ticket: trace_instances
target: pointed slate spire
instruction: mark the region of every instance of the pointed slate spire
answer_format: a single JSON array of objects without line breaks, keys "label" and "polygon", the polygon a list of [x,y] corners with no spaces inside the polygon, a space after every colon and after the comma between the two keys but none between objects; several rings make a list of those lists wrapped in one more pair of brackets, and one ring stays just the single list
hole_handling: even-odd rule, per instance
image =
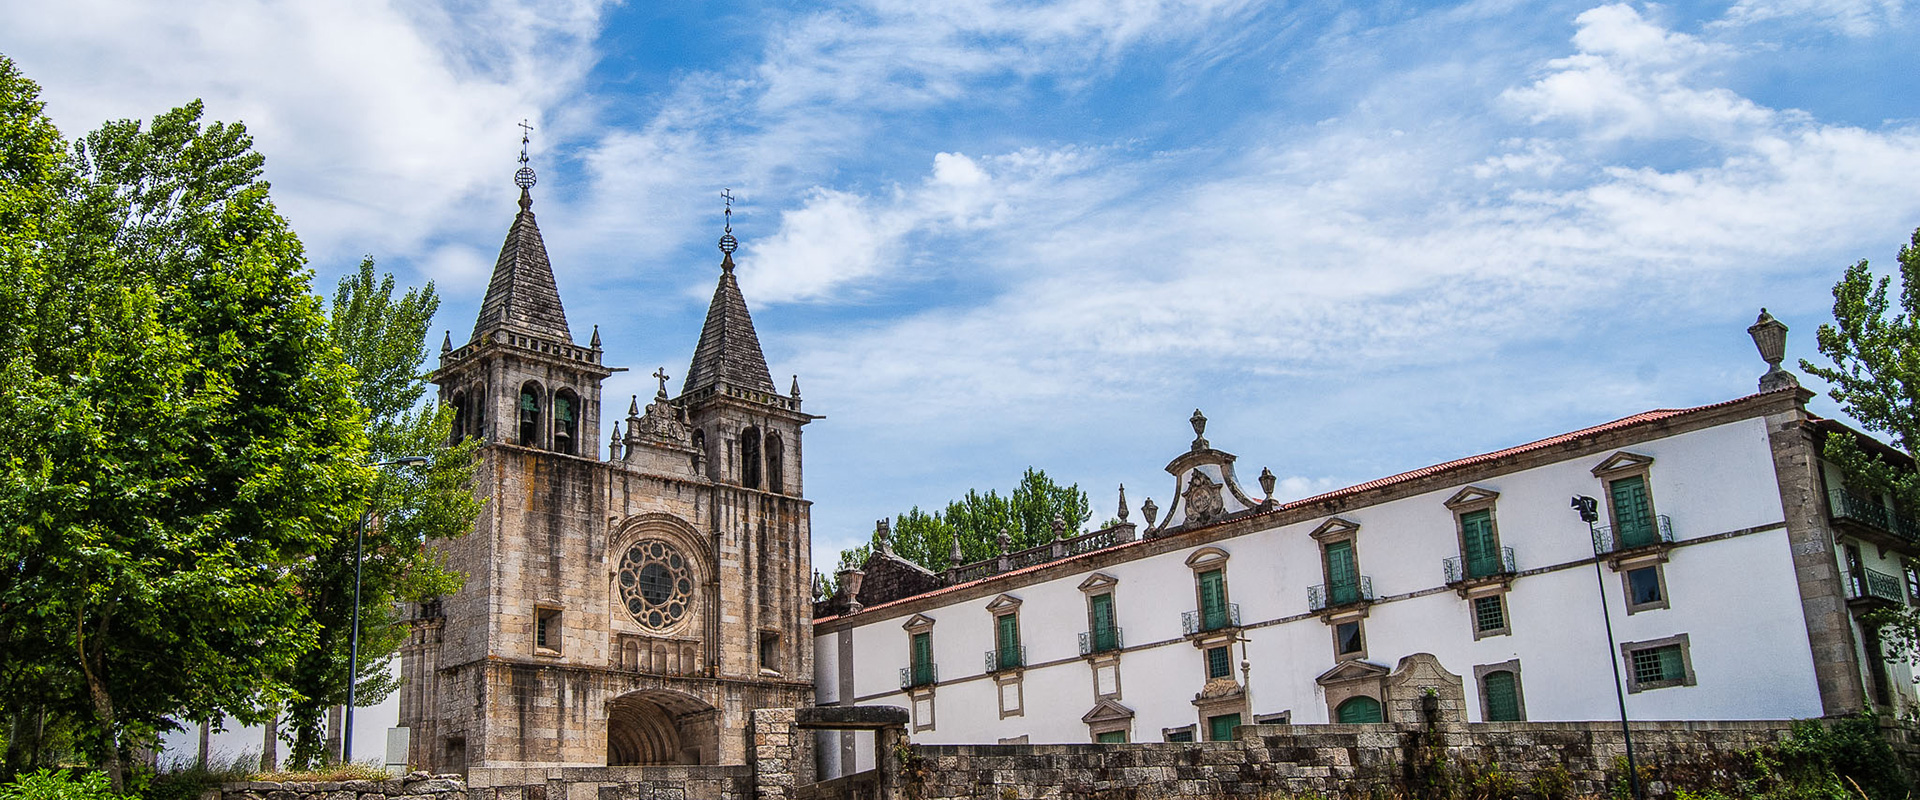
[{"label": "pointed slate spire", "polygon": [[730,206],[729,225],[718,246],[723,253],[722,274],[711,303],[694,356],[683,385],[683,393],[689,393],[722,382],[741,388],[777,393],[753,326],[749,312],[734,275],[734,265],[731,256],[738,244],[730,233]]},{"label": "pointed slate spire", "polygon": [[[547,253],[531,207],[530,189],[536,182],[532,168],[524,166],[516,173],[516,184],[520,186],[519,211],[514,220],[501,250],[474,328],[475,339],[496,328],[505,327],[540,336],[572,342],[571,336]],[[526,163],[524,135],[522,163]]]}]

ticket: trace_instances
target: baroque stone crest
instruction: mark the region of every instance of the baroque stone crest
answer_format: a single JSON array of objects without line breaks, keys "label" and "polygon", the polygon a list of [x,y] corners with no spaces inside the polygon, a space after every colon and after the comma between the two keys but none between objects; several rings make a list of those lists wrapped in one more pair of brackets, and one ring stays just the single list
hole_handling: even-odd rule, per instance
[{"label": "baroque stone crest", "polygon": [[1220,517],[1224,512],[1221,485],[1213,482],[1202,472],[1195,469],[1184,494],[1186,509],[1186,520],[1188,524],[1206,523]]}]

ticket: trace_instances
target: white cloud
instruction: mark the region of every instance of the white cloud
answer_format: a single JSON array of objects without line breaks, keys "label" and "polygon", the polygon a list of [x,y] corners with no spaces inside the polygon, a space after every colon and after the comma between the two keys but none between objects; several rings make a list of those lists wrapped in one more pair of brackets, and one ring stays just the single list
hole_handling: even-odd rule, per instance
[{"label": "white cloud", "polygon": [[1508,90],[1503,96],[1536,122],[1561,121],[1574,122],[1586,137],[1605,139],[1690,137],[1717,140],[1772,122],[1777,113],[1721,87],[1698,88],[1687,83],[1691,73],[1702,64],[1730,55],[1726,48],[1657,26],[1629,5],[1617,4],[1589,9],[1574,20],[1579,29],[1573,39],[1580,53],[1549,62],[1548,73],[1528,86]]},{"label": "white cloud", "polygon": [[44,87],[49,111],[69,136],[78,136],[108,118],[144,118],[197,97],[205,99],[209,119],[244,121],[267,159],[277,202],[319,260],[412,253],[435,234],[466,226],[484,187],[504,186],[513,166],[515,123],[527,116],[544,129],[547,108],[575,89],[592,60],[591,40],[598,28],[599,0],[554,0],[531,4],[484,0],[454,8],[366,0],[294,4],[246,0],[166,4],[73,0],[60,3],[11,3],[0,46]]},{"label": "white cloud", "polygon": [[1726,26],[1743,26],[1777,20],[1793,22],[1813,22],[1855,37],[1870,35],[1902,19],[1905,4],[1900,0],[1740,0],[1728,9],[1717,25]]}]

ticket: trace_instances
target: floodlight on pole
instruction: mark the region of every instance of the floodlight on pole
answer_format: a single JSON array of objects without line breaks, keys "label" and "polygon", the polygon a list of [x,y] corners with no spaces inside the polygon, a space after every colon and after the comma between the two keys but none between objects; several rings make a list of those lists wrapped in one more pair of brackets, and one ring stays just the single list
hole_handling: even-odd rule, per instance
[{"label": "floodlight on pole", "polygon": [[[1620,661],[1615,655],[1615,640],[1611,625],[1610,611],[1607,604],[1604,574],[1600,566],[1599,547],[1596,543],[1595,571],[1607,641],[1607,657],[1613,671],[1613,684],[1616,694],[1624,743],[1631,799],[1638,800],[1642,797],[1639,784],[1633,746],[1621,682]],[[1571,499],[1571,506],[1589,526],[1590,534],[1596,541],[1598,536],[1595,526],[1599,520],[1598,503],[1595,498],[1577,495]]]},{"label": "floodlight on pole", "polygon": [[[354,711],[357,698],[358,660],[358,644],[360,633],[361,591],[363,556],[364,532],[373,510],[373,503],[370,497],[356,527],[356,543],[354,557],[354,582],[347,699],[342,734],[342,762],[351,764]],[[376,469],[394,466],[419,467],[430,463],[426,457],[411,456],[367,465]]]}]

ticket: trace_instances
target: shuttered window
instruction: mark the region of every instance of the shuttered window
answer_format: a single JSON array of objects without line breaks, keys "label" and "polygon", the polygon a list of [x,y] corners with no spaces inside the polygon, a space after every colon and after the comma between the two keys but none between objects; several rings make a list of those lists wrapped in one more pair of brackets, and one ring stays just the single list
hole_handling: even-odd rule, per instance
[{"label": "shuttered window", "polygon": [[1016,614],[1004,614],[996,617],[997,664],[1000,669],[1016,668],[1023,665],[1020,653],[1018,618]]},{"label": "shuttered window", "polygon": [[1501,568],[1498,548],[1492,524],[1491,510],[1483,509],[1461,515],[1466,577],[1475,578],[1498,574]]},{"label": "shuttered window", "polygon": [[913,633],[911,641],[912,661],[912,684],[916,686],[933,683],[933,660],[931,650],[931,632]]},{"label": "shuttered window", "polygon": [[1358,601],[1360,597],[1359,575],[1352,542],[1348,541],[1329,542],[1325,547],[1328,589],[1328,604],[1341,605]]},{"label": "shuttered window", "polygon": [[1125,731],[1110,731],[1101,733],[1096,736],[1096,742],[1104,744],[1116,744],[1127,743],[1127,735]]},{"label": "shuttered window", "polygon": [[1482,689],[1485,696],[1487,721],[1518,721],[1522,719],[1519,706],[1516,675],[1510,671],[1502,670],[1486,674],[1482,681]]},{"label": "shuttered window", "polygon": [[1209,735],[1209,741],[1230,741],[1233,729],[1241,724],[1239,713],[1208,717]]},{"label": "shuttered window", "polygon": [[1112,594],[1100,594],[1091,596],[1092,643],[1094,652],[1104,652],[1118,649],[1118,636],[1114,623]]},{"label": "shuttered window", "polygon": [[1634,547],[1651,544],[1658,541],[1655,524],[1644,477],[1635,475],[1611,481],[1609,487],[1615,523],[1615,537],[1621,547]]},{"label": "shuttered window", "polygon": [[1223,573],[1219,570],[1210,570],[1199,574],[1201,611],[1204,630],[1214,630],[1228,626]]},{"label": "shuttered window", "polygon": [[1369,696],[1356,696],[1341,703],[1336,710],[1337,722],[1343,724],[1380,723],[1384,721],[1383,709],[1379,701]]}]

